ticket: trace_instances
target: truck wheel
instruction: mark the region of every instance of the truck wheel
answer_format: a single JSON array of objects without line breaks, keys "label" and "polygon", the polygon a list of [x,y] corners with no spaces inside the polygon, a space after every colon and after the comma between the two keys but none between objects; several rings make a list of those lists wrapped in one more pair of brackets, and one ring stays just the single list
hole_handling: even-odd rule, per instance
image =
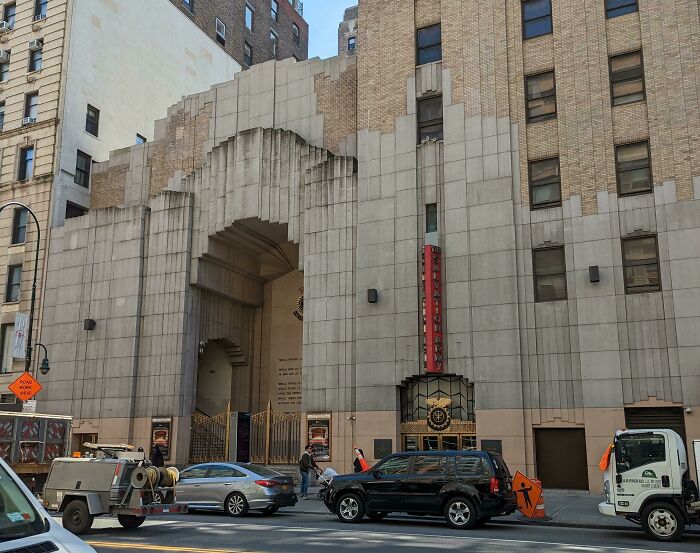
[{"label": "truck wheel", "polygon": [[78,499],[74,499],[69,502],[65,508],[62,515],[62,524],[65,529],[76,535],[84,534],[91,528],[94,518],[89,512],[87,504],[84,500]]},{"label": "truck wheel", "polygon": [[683,533],[685,522],[679,509],[670,503],[660,502],[648,505],[643,509],[641,517],[642,527],[649,538],[659,541],[676,541],[680,539]]},{"label": "truck wheel", "polygon": [[118,514],[117,517],[118,521],[123,528],[128,529],[133,529],[137,528],[142,525],[146,518],[147,517],[141,516]]}]

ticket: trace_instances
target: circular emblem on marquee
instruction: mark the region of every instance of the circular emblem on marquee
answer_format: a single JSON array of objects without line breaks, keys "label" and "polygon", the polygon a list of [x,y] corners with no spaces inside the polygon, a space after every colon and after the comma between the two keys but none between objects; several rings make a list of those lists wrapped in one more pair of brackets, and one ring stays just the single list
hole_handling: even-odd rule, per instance
[{"label": "circular emblem on marquee", "polygon": [[451,420],[450,407],[452,400],[448,398],[429,398],[426,403],[428,408],[427,419],[428,427],[436,431],[443,431],[450,427]]}]

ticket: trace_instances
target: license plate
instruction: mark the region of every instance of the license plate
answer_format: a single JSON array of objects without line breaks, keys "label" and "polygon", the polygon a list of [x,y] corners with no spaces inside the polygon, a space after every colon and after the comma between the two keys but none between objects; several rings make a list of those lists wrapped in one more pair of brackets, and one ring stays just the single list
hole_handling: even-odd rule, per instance
[{"label": "license plate", "polygon": [[287,484],[282,484],[281,487],[282,491],[288,491],[289,489],[289,485]]},{"label": "license plate", "polygon": [[162,511],[164,513],[169,513],[170,511],[171,510],[167,507],[164,507]]}]

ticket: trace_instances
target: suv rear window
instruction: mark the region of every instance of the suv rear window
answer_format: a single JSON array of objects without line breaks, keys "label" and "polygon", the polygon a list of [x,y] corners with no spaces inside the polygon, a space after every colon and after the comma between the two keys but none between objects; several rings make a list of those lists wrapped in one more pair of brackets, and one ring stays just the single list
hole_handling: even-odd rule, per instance
[{"label": "suv rear window", "polygon": [[455,457],[456,473],[459,476],[478,476],[484,474],[484,467],[482,457],[475,455],[461,455]]},{"label": "suv rear window", "polygon": [[429,455],[418,455],[413,458],[413,473],[420,474],[437,474],[445,472],[445,456]]},{"label": "suv rear window", "polygon": [[510,472],[506,464],[501,456],[497,454],[491,454],[491,458],[496,468],[497,472],[501,473],[502,476],[507,477],[511,476]]}]

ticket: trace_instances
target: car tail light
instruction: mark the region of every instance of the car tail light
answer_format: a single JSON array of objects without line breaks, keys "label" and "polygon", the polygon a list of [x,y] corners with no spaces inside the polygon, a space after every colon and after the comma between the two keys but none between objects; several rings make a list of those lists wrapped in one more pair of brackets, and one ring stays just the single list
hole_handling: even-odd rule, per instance
[{"label": "car tail light", "polygon": [[500,486],[499,481],[497,478],[493,477],[490,480],[490,489],[489,487],[490,494],[496,494],[500,493]]},{"label": "car tail light", "polygon": [[270,480],[256,480],[255,483],[260,486],[268,488],[271,488],[277,485],[277,482]]}]

